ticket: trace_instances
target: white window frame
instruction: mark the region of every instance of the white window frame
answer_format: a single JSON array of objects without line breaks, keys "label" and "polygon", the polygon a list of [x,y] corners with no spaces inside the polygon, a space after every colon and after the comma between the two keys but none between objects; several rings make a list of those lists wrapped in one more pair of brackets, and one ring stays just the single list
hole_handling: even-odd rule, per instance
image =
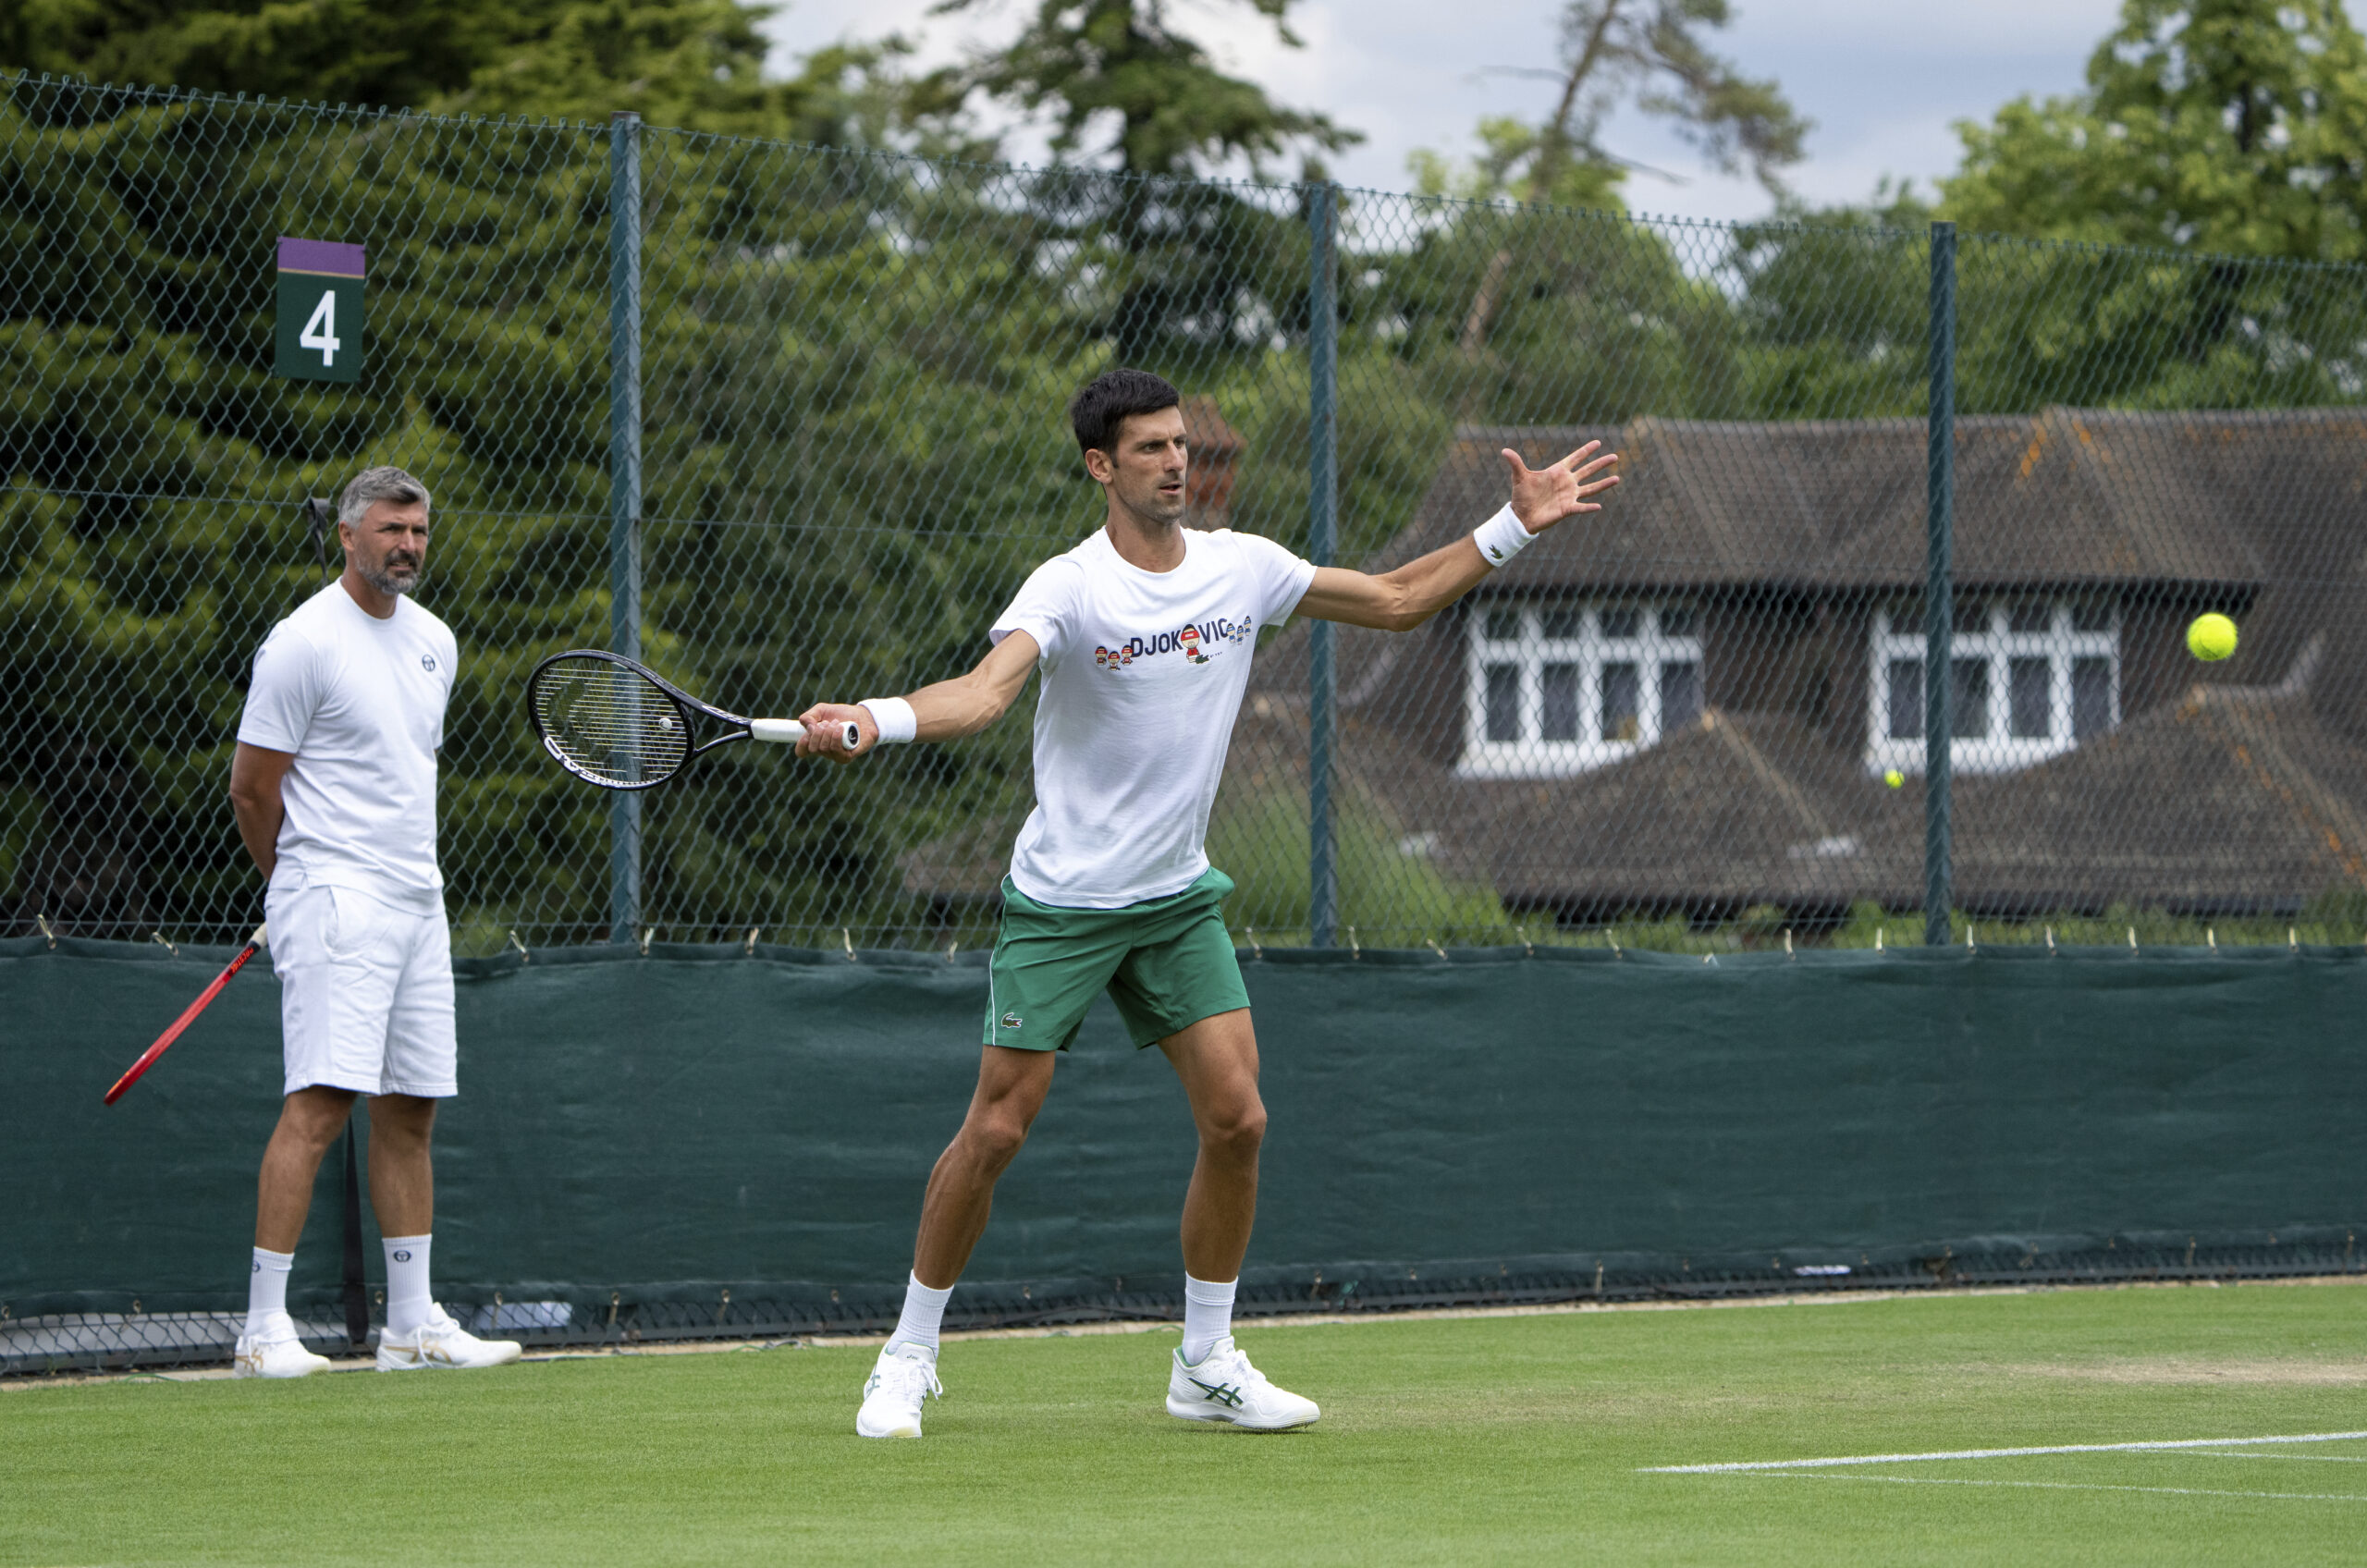
[{"label": "white window frame", "polygon": [[[2120,723],[2122,618],[2117,605],[2112,606],[2109,630],[2082,631],[2073,629],[2074,604],[2066,598],[2047,602],[2048,626],[2043,631],[2009,631],[2014,600],[1984,598],[1983,628],[1953,631],[1951,657],[1958,662],[1981,659],[1989,664],[1987,734],[1955,738],[1951,744],[1951,770],[1969,774],[2008,773],[2073,751],[2079,742],[2072,730],[2072,665],[2076,659],[2100,657],[2108,660],[2110,708],[2106,734]],[[1898,738],[1889,735],[1892,664],[1902,659],[1923,662],[1928,644],[1919,611],[1898,616],[1886,609],[1876,613],[1872,626],[1867,768],[1876,776],[1894,769],[1919,776],[1925,766],[1925,737]],[[2010,668],[2016,658],[2044,657],[2050,664],[2050,733],[2042,738],[2011,735]]]},{"label": "white window frame", "polygon": [[[1568,778],[1628,759],[1659,741],[1662,729],[1662,665],[1690,660],[1706,681],[1698,604],[1625,601],[1578,603],[1496,600],[1476,605],[1467,619],[1465,743],[1456,770],[1459,777],[1482,779]],[[1638,671],[1637,735],[1633,741],[1601,741],[1601,681],[1605,665],[1633,663]],[[1542,741],[1544,670],[1548,665],[1576,665],[1578,671],[1577,737],[1568,741]],[[1487,739],[1487,669],[1510,663],[1519,668],[1519,739],[1506,742]],[[1603,632],[1603,615],[1608,610],[1637,612],[1637,634],[1615,638]],[[1662,615],[1670,610],[1691,615],[1696,631],[1673,636],[1661,631]],[[1577,635],[1549,638],[1545,633],[1547,616],[1578,616]],[[1509,613],[1518,617],[1516,636],[1505,641],[1489,635],[1490,618]]]}]

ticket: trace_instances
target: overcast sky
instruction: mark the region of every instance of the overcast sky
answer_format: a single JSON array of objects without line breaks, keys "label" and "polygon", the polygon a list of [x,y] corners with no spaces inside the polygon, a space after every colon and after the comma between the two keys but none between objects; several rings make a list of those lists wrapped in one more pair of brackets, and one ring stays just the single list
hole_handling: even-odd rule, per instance
[{"label": "overcast sky", "polygon": [[[1737,22],[1714,42],[1748,74],[1778,79],[1798,110],[1817,123],[1791,183],[1814,203],[1864,201],[1883,174],[1928,182],[1954,169],[1959,148],[1951,121],[1987,117],[2014,95],[2066,93],[2080,87],[2087,55],[2117,18],[2119,0],[1736,0]],[[1552,108],[1552,82],[1481,74],[1486,67],[1555,65],[1555,0],[1298,0],[1290,16],[1306,48],[1280,46],[1269,25],[1239,0],[1168,0],[1178,26],[1213,47],[1226,67],[1262,83],[1282,103],[1324,111],[1368,139],[1333,162],[1337,178],[1379,190],[1408,188],[1407,154],[1419,146],[1468,153],[1479,117],[1503,112],[1539,121]],[[1031,0],[990,0],[973,16],[929,17],[930,0],[795,0],[767,25],[776,44],[773,69],[786,74],[796,55],[843,37],[870,38],[899,30],[919,42],[925,66],[958,59],[967,44],[1011,36]],[[1683,185],[1638,175],[1627,186],[1628,204],[1641,212],[1725,220],[1761,215],[1772,203],[1753,181],[1722,178],[1702,167],[1688,149],[1638,116],[1613,125],[1606,141],[1614,153],[1683,176]],[[1010,143],[1014,156],[1041,161],[1043,139],[1022,132]]]}]

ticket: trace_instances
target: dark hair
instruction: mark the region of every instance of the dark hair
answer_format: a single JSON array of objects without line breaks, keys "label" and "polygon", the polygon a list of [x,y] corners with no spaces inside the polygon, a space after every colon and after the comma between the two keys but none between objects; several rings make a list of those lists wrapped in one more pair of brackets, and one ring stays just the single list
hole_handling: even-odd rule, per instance
[{"label": "dark hair", "polygon": [[1122,368],[1106,372],[1080,390],[1068,405],[1071,421],[1081,449],[1111,453],[1125,418],[1159,411],[1181,404],[1176,387],[1152,373]]}]

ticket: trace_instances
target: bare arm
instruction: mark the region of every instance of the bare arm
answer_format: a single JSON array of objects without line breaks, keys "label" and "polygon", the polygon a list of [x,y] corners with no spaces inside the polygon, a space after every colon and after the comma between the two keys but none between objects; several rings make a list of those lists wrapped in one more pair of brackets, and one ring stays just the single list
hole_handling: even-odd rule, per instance
[{"label": "bare arm", "polygon": [[[1036,666],[1039,645],[1025,631],[1012,631],[967,674],[917,690],[906,696],[917,717],[917,741],[954,740],[983,730],[1001,717],[1021,693]],[[819,704],[798,716],[807,733],[796,745],[799,755],[821,755],[841,764],[870,753],[877,746],[877,727],[870,710],[852,704]],[[840,730],[848,720],[857,724],[862,742],[852,752],[844,749]]]},{"label": "bare arm", "polygon": [[[1339,568],[1320,568],[1295,609],[1297,614],[1380,630],[1404,631],[1417,627],[1477,585],[1491,569],[1468,535],[1378,577]],[[1590,497],[1618,484],[1619,476],[1591,477],[1619,460],[1616,453],[1588,459],[1601,443],[1591,442],[1546,469],[1532,471],[1508,447],[1502,452],[1512,471],[1512,508],[1531,534],[1539,533],[1571,516],[1601,509]]]},{"label": "bare arm", "polygon": [[275,869],[276,839],[284,816],[282,784],[295,754],[241,743],[236,746],[228,790],[242,843],[266,880]]}]

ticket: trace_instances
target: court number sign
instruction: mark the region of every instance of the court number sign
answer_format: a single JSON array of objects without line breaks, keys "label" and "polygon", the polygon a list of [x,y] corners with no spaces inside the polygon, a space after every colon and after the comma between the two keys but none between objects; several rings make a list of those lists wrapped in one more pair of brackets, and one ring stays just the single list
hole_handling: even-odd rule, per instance
[{"label": "court number sign", "polygon": [[277,243],[276,374],[286,378],[338,383],[358,382],[362,363],[364,246],[282,237]]}]

